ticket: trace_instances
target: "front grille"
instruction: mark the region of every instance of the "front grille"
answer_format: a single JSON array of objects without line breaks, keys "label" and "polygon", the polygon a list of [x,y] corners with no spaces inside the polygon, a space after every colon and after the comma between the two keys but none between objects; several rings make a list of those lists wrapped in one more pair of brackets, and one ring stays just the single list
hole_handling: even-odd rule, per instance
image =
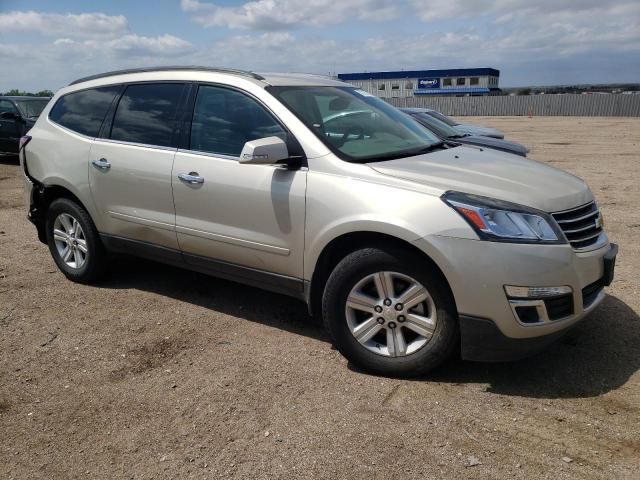
[{"label": "front grille", "polygon": [[544,301],[548,317],[551,320],[557,320],[571,315],[574,313],[573,294],[566,294],[560,296],[545,298]]},{"label": "front grille", "polygon": [[594,244],[598,241],[598,238],[602,232],[601,219],[600,214],[595,202],[591,203],[569,210],[553,213],[553,217],[560,227],[571,245],[575,249],[582,249]]},{"label": "front grille", "polygon": [[587,286],[582,289],[583,307],[585,309],[592,305],[604,287],[604,279],[600,279],[595,282]]}]

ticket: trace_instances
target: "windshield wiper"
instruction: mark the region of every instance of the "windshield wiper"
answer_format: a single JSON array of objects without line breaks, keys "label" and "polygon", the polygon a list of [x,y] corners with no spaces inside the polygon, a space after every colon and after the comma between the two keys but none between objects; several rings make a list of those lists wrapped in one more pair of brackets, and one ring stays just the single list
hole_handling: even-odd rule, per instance
[{"label": "windshield wiper", "polygon": [[409,157],[427,153],[440,149],[445,149],[460,146],[458,143],[445,140],[421,148],[417,150],[407,150],[389,154],[352,160],[353,163],[370,163],[386,161]]},{"label": "windshield wiper", "polygon": [[422,148],[414,152],[412,152],[413,155],[417,155],[431,152],[439,149],[448,148],[448,142],[444,141],[440,141]]}]

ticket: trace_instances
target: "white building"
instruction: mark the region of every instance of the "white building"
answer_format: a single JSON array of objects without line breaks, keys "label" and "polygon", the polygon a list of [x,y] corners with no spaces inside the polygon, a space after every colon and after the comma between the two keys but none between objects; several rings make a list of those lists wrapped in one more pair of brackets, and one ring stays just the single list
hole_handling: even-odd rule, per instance
[{"label": "white building", "polygon": [[491,68],[471,68],[465,69],[398,71],[347,73],[338,74],[338,79],[352,84],[381,98],[408,97],[416,95],[487,95],[499,92],[499,70]]}]

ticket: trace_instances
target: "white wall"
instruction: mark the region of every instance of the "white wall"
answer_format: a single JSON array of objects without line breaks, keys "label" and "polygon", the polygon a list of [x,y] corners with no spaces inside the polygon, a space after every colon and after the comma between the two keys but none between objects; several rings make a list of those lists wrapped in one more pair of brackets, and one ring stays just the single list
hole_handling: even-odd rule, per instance
[{"label": "white wall", "polygon": [[[348,82],[354,85],[381,98],[396,98],[413,97],[417,86],[417,82],[418,78],[398,78],[396,79],[374,80],[355,80]],[[440,78],[440,90],[450,90],[453,95],[456,90],[472,88],[498,88],[498,77],[478,76],[480,84],[471,86],[470,83],[470,77],[466,77],[466,81],[464,86],[455,85],[457,77],[452,77],[452,86],[448,87],[444,87],[443,82],[444,78]],[[489,85],[489,78],[495,79],[495,84]],[[379,86],[385,84],[385,89],[380,91]],[[409,83],[414,87],[412,89],[406,88]],[[396,84],[399,88],[395,90],[391,87]],[[419,94],[415,96],[430,96],[427,94]]]}]

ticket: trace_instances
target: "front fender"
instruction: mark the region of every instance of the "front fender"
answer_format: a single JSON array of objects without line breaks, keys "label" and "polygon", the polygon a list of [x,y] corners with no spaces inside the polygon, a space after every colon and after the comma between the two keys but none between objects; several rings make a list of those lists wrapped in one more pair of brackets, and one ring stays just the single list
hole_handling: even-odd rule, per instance
[{"label": "front fender", "polygon": [[[390,183],[382,183],[354,177],[310,172],[308,176],[304,271],[304,279],[310,280],[321,253],[332,240],[349,233],[370,232],[391,236],[410,243],[432,235],[467,237],[473,238],[474,234],[466,222],[438,196],[414,190],[401,188]],[[377,174],[377,179],[385,179],[384,175]]]},{"label": "front fender", "polygon": [[311,240],[306,251],[304,263],[304,278],[310,281],[320,256],[326,247],[334,240],[344,235],[357,232],[375,233],[388,235],[410,243],[414,242],[419,238],[418,234],[410,229],[408,225],[392,224],[380,220],[372,216],[369,218],[362,218],[353,216],[349,218],[341,218],[328,225]]}]

